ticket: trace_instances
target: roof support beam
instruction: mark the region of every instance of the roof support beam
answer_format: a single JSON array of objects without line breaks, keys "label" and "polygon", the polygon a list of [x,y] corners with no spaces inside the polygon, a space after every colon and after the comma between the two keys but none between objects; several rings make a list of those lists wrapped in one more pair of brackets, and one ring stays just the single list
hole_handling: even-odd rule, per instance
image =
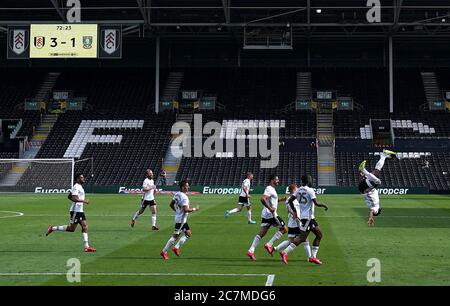
[{"label": "roof support beam", "polygon": [[143,18],[145,24],[149,25],[149,21],[148,17],[147,12],[146,13],[147,8],[144,4],[144,0],[136,0],[141,14]]},{"label": "roof support beam", "polygon": [[51,4],[52,3],[54,7],[61,19],[65,22],[67,22],[66,16],[64,15],[63,11],[60,6],[58,2],[58,0],[51,0]]},{"label": "roof support beam", "polygon": [[223,7],[225,19],[225,21],[228,25],[230,22],[230,1],[232,0],[222,0]]}]

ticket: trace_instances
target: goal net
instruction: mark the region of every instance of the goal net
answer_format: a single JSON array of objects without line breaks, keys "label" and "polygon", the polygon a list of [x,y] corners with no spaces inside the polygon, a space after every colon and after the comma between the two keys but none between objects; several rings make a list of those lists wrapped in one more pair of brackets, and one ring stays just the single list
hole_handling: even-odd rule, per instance
[{"label": "goal net", "polygon": [[75,173],[79,173],[85,175],[87,180],[93,175],[92,166],[92,159],[87,159],[76,161],[73,159],[0,159],[0,192],[20,192],[43,193],[66,193],[72,188]]}]

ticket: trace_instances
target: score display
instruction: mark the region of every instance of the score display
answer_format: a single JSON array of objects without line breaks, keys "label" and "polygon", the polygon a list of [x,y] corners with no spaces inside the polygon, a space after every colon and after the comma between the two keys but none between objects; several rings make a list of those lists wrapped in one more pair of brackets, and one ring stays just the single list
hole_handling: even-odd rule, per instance
[{"label": "score display", "polygon": [[389,119],[371,119],[370,124],[372,129],[373,141],[373,145],[378,148],[382,148],[391,147],[394,145],[394,135],[392,127],[391,120]]},{"label": "score display", "polygon": [[95,24],[58,24],[52,25],[36,24],[32,24],[30,31],[30,58],[97,58],[98,26]]},{"label": "score display", "polygon": [[64,59],[68,58],[79,59],[91,59],[95,58],[106,59],[118,59],[122,58],[122,25],[72,24],[30,24],[32,25],[13,26],[8,26],[7,59]]}]

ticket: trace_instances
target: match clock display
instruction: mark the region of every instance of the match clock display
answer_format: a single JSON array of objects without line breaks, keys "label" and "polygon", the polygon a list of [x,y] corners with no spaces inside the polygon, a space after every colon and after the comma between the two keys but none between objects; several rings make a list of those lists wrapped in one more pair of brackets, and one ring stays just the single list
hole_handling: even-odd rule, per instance
[{"label": "match clock display", "polygon": [[58,24],[50,25],[32,24],[30,31],[30,58],[96,58],[98,50],[98,26],[95,24]]}]

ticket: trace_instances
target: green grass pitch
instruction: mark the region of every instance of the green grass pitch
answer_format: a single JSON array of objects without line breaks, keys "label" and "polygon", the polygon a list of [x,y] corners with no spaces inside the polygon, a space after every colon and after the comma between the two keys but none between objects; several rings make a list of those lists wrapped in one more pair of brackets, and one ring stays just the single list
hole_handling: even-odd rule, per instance
[{"label": "green grass pitch", "polygon": [[[138,207],[140,197],[135,195],[88,195],[92,202],[85,209],[89,224],[90,243],[98,249],[96,253],[83,253],[80,229],[75,233],[54,232],[47,238],[44,234],[48,225],[67,224],[69,203],[65,195],[31,195],[23,194],[9,195],[1,194],[0,199],[0,285],[225,285],[248,285],[265,286],[269,275],[275,275],[272,285],[450,285],[450,196],[431,195],[381,196],[383,215],[377,218],[375,228],[369,228],[366,223],[366,208],[362,198],[357,195],[319,195],[319,200],[330,206],[328,213],[317,207],[316,217],[325,235],[318,256],[324,263],[320,266],[307,263],[302,246],[289,255],[289,265],[283,265],[278,254],[268,255],[262,246],[274,232],[273,228],[256,250],[257,262],[250,261],[245,254],[260,225],[247,225],[245,212],[233,215],[228,220],[223,217],[224,211],[235,206],[236,196],[191,195],[191,203],[201,205],[201,211],[190,214],[189,223],[193,231],[193,236],[183,247],[179,259],[171,251],[169,261],[163,261],[158,254],[174,230],[173,214],[168,205],[171,197],[164,195],[157,196],[159,214],[158,218],[159,232],[151,232],[151,223],[149,210],[139,219],[134,229],[129,227],[130,218]],[[81,283],[68,283],[66,279],[67,261],[71,258],[78,258],[81,263]],[[366,262],[371,258],[378,258],[381,263],[381,283],[368,283],[366,276],[369,269]],[[261,206],[258,196],[253,195],[254,219],[260,221]],[[280,203],[280,215],[287,221],[284,204]]]}]

